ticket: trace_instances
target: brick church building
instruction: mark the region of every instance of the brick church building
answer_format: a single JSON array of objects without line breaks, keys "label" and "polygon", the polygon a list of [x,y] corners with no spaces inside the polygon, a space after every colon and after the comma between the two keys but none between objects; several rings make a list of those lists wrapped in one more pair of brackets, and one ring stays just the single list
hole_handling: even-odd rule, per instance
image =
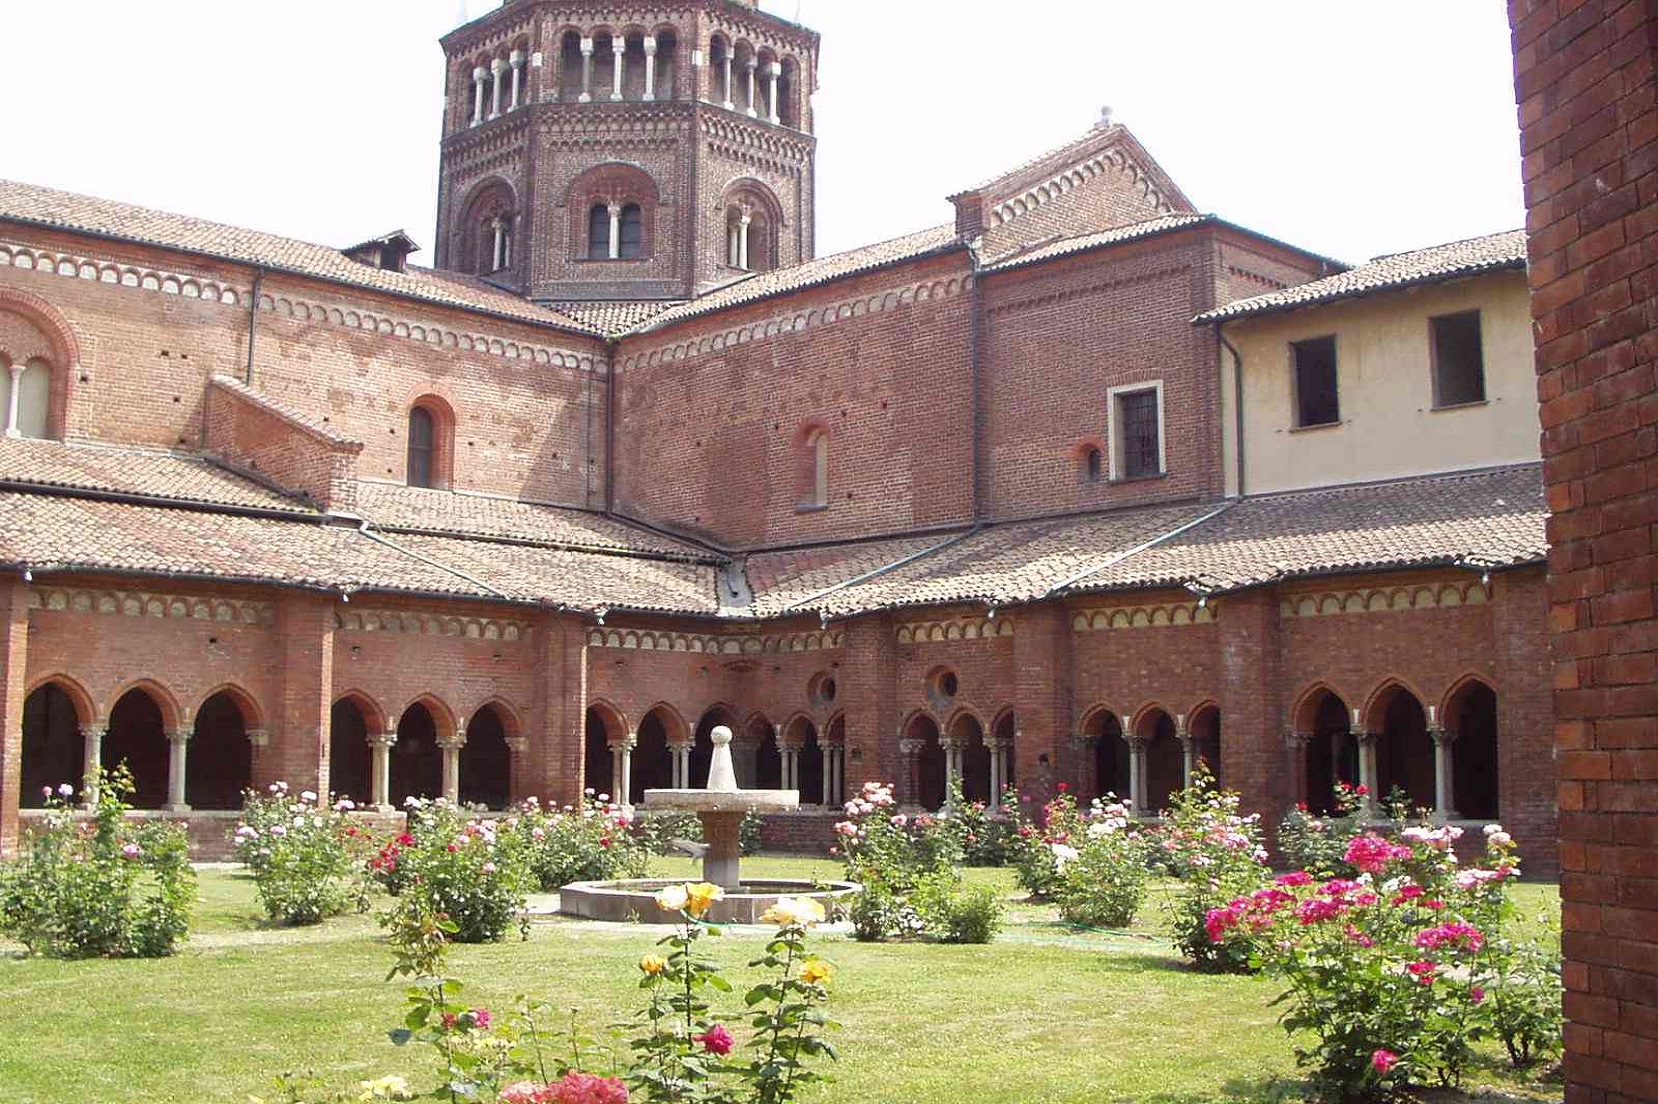
[{"label": "brick church building", "polygon": [[714,724],[731,726],[744,783],[800,788],[806,810],[768,823],[773,842],[823,843],[837,802],[865,779],[895,780],[907,804],[939,806],[953,777],[970,797],[995,802],[1007,783],[1040,797],[1062,781],[1156,810],[1200,756],[1269,818],[1293,801],[1323,804],[1336,778],[1400,789],[1449,819],[1501,819],[1527,843],[1533,871],[1553,865],[1555,824],[1542,494],[1523,234],[1497,235],[1345,266],[1197,210],[1126,127],[1106,119],[1074,141],[949,197],[954,216],[904,237],[825,258],[813,251],[817,35],[738,0],[600,11],[547,0],[513,0],[446,36],[447,88],[434,268],[409,263],[416,242],[400,231],[337,249],[21,183],[0,183],[0,610],[0,841],[11,844],[46,786],[124,759],[135,773],[137,806],[188,817],[206,844],[249,786],[280,779],[389,806],[418,793],[485,803],[700,782]]}]

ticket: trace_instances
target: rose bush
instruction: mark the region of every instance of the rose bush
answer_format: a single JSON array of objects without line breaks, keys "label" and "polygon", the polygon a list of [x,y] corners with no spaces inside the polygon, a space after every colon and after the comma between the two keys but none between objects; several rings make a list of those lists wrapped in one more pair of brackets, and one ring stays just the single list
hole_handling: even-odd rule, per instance
[{"label": "rose bush", "polygon": [[1233,941],[1216,941],[1206,922],[1211,910],[1261,887],[1269,878],[1266,849],[1262,845],[1258,814],[1241,815],[1239,794],[1217,788],[1213,777],[1201,760],[1194,769],[1189,785],[1170,800],[1159,844],[1166,864],[1181,881],[1166,907],[1172,936],[1178,948],[1202,970],[1239,972],[1250,969],[1248,948]]},{"label": "rose bush", "polygon": [[275,782],[263,793],[246,790],[242,817],[231,838],[236,856],[252,872],[262,904],[271,922],[281,925],[307,925],[344,912],[354,905],[366,911],[368,881],[348,842],[360,832],[346,816],[355,807],[349,799],[341,799],[330,805],[320,804],[317,793],[306,791],[292,795],[286,782]]},{"label": "rose bush", "polygon": [[1510,911],[1504,888],[1519,872],[1511,838],[1494,825],[1487,833],[1484,865],[1461,869],[1452,847],[1462,831],[1457,827],[1405,828],[1396,842],[1370,832],[1350,837],[1341,858],[1358,873],[1352,878],[1321,879],[1306,871],[1293,871],[1210,910],[1205,919],[1207,937],[1216,944],[1234,946],[1288,984],[1281,1021],[1288,1032],[1309,1032],[1315,1041],[1295,1044],[1297,1061],[1312,1068],[1318,1087],[1330,1097],[1386,1096],[1413,1082],[1457,1083],[1472,1054],[1471,1044],[1484,1036],[1501,1037],[1514,1054],[1558,1034],[1558,1019],[1507,1014],[1522,1006],[1541,1007],[1548,985],[1515,963],[1525,960],[1501,933]]},{"label": "rose bush", "polygon": [[1277,831],[1277,848],[1283,865],[1325,877],[1350,876],[1353,872],[1343,861],[1345,845],[1357,826],[1360,809],[1368,792],[1366,787],[1338,781],[1332,789],[1332,814],[1322,816],[1313,814],[1304,803],[1299,803],[1280,820]]},{"label": "rose bush", "polygon": [[1083,819],[1073,856],[1060,863],[1057,897],[1061,918],[1070,923],[1090,927],[1127,927],[1133,920],[1148,892],[1152,840],[1132,818],[1128,804],[1108,795],[1091,803],[1088,815]]},{"label": "rose bush", "polygon": [[[474,943],[499,940],[522,913],[534,881],[522,839],[493,819],[471,818],[441,798],[430,800],[410,798],[407,803],[407,827],[395,857],[395,872],[402,886],[402,896],[416,898],[417,907],[446,918],[454,926],[450,936],[455,942]],[[520,931],[527,937],[527,922],[520,920]]]},{"label": "rose bush", "polygon": [[502,829],[515,835],[518,849],[541,890],[547,893],[572,882],[644,877],[651,856],[644,839],[633,832],[633,819],[624,807],[610,801],[608,796],[588,790],[579,806],[545,807],[535,798],[528,798],[503,820]]},{"label": "rose bush", "polygon": [[186,936],[196,896],[196,879],[188,858],[188,843],[184,825],[161,821],[128,821],[126,798],[132,791],[131,776],[124,765],[100,772],[97,804],[91,820],[78,819],[72,804],[75,789],[67,783],[45,790],[46,807],[43,819],[29,830],[17,859],[0,865],[0,931],[14,937],[32,952],[66,958],[113,957],[163,957],[174,953]]}]

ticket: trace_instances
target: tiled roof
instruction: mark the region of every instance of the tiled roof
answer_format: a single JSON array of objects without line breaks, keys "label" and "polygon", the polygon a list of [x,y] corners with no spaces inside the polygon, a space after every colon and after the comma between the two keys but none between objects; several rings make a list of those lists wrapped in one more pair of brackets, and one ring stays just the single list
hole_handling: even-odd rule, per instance
[{"label": "tiled roof", "polygon": [[388,271],[349,259],[340,249],[119,202],[10,181],[0,181],[0,218],[171,248],[457,308],[480,311],[511,319],[591,334],[596,332],[573,319],[476,280],[414,267],[405,272]]},{"label": "tiled roof", "polygon": [[1299,307],[1410,286],[1448,280],[1499,269],[1523,268],[1526,262],[1526,238],[1524,230],[1515,230],[1378,258],[1337,275],[1234,302],[1200,315],[1193,322],[1211,322],[1288,310]]},{"label": "tiled roof", "polygon": [[753,593],[752,614],[758,618],[783,615],[795,608],[816,609],[811,600],[829,590],[914,557],[960,536],[961,531],[761,553],[748,556],[743,569]]},{"label": "tiled roof", "polygon": [[986,268],[986,272],[999,272],[1081,252],[1107,245],[1143,238],[1215,220],[1214,215],[1198,214],[1172,214],[1132,224],[1059,240],[998,261]]},{"label": "tiled roof", "polygon": [[172,500],[309,514],[313,512],[301,503],[232,473],[202,458],[153,449],[91,443],[70,443],[47,440],[0,438],[0,484],[23,484]]},{"label": "tiled roof", "polygon": [[714,291],[658,315],[633,332],[644,333],[711,312],[738,306],[772,296],[801,290],[873,270],[892,264],[965,248],[956,235],[954,225],[943,225],[872,245],[755,275]]},{"label": "tiled roof", "polygon": [[588,511],[540,505],[489,496],[367,482],[357,484],[357,512],[382,530],[496,538],[579,549],[645,554],[710,561],[721,558],[701,547]]},{"label": "tiled roof", "polygon": [[638,557],[624,557],[574,551],[451,538],[392,534],[389,538],[398,546],[462,572],[508,598],[528,602],[547,602],[577,608],[711,615],[716,614],[716,566]]},{"label": "tiled roof", "polygon": [[903,566],[811,601],[807,607],[835,616],[903,606],[973,602],[1000,604],[1036,600],[1053,588],[1201,516],[1214,506],[1184,505],[993,526],[972,534]]},{"label": "tiled roof", "polygon": [[1206,589],[1225,590],[1298,575],[1454,564],[1496,567],[1541,561],[1546,553],[1544,526],[1547,512],[1539,467],[1533,464],[1475,472],[1279,494],[1242,500],[1211,520],[1071,585],[1069,591],[1160,586],[1194,581]]},{"label": "tiled roof", "polygon": [[607,335],[615,337],[634,329],[658,315],[683,304],[683,300],[559,302],[548,305],[553,309]]}]

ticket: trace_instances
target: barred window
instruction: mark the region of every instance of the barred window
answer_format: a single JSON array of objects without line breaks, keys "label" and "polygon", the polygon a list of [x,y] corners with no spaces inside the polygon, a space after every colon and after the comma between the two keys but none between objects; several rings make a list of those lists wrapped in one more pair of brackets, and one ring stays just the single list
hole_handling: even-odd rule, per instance
[{"label": "barred window", "polygon": [[1131,479],[1162,474],[1162,460],[1158,389],[1147,389],[1117,394],[1117,437],[1120,444],[1118,478]]}]

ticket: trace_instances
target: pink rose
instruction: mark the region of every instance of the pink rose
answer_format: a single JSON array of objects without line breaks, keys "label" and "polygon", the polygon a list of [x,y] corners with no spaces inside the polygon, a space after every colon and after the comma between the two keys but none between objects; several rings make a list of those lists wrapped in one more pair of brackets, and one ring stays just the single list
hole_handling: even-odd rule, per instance
[{"label": "pink rose", "polygon": [[693,1041],[701,1044],[707,1052],[722,1056],[730,1052],[734,1044],[734,1039],[726,1028],[721,1024],[716,1024],[706,1032],[691,1037]]},{"label": "pink rose", "polygon": [[1387,1049],[1378,1049],[1373,1052],[1372,1061],[1373,1068],[1379,1073],[1386,1074],[1399,1060],[1397,1055]]}]

